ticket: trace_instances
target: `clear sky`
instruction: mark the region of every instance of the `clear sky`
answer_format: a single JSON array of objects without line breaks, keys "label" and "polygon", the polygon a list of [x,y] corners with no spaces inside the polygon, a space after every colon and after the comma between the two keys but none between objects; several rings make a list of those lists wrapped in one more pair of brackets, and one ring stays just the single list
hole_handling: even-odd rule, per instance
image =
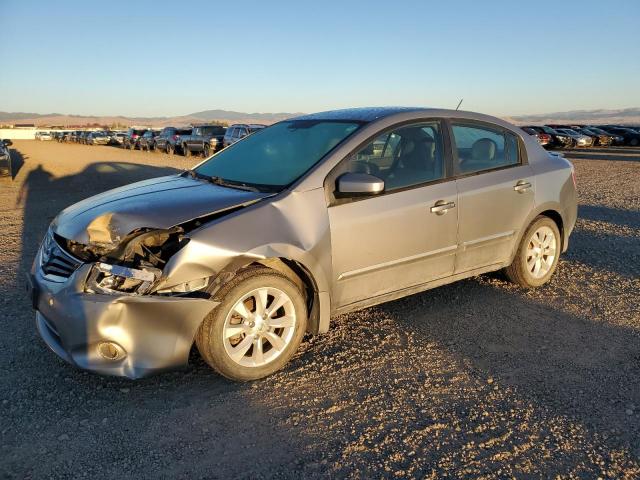
[{"label": "clear sky", "polygon": [[0,0],[0,111],[146,116],[186,114],[207,109],[223,109],[250,112],[308,112],[352,106],[381,105],[410,105],[454,108],[462,96],[464,109],[499,115],[511,115],[583,109],[640,107],[640,0],[560,1],[421,0],[366,1],[334,0],[298,1],[72,1]]}]

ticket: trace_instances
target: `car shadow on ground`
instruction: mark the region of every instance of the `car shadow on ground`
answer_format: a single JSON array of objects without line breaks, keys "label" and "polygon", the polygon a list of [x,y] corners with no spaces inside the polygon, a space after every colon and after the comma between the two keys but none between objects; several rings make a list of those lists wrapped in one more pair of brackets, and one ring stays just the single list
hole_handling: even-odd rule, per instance
[{"label": "car shadow on ground", "polygon": [[635,147],[611,148],[594,148],[576,149],[561,151],[567,159],[605,160],[610,161],[631,161],[635,162],[640,161],[640,148]]},{"label": "car shadow on ground", "polygon": [[20,151],[13,148],[9,149],[11,159],[10,162],[10,175],[13,181],[15,179],[25,162],[25,158]]},{"label": "car shadow on ground", "polygon": [[578,217],[582,219],[615,224],[615,225],[626,226],[633,228],[640,228],[640,211],[634,210],[626,210],[598,205],[579,205]]}]

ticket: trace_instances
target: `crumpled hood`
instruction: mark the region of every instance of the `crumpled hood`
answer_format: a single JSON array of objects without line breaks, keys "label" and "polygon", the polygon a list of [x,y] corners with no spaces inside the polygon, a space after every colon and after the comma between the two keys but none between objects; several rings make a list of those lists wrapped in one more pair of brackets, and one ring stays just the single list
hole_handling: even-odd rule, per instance
[{"label": "crumpled hood", "polygon": [[270,194],[245,191],[219,186],[200,180],[178,175],[173,175],[142,181],[111,190],[88,198],[64,209],[52,222],[53,231],[62,237],[84,244],[115,244],[132,231],[140,228],[167,229],[196,218],[238,206],[250,204]]}]

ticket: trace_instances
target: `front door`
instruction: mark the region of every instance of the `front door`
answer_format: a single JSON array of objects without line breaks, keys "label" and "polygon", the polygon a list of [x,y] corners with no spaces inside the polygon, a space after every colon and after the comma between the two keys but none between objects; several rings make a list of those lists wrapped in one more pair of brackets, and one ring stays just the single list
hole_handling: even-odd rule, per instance
[{"label": "front door", "polygon": [[350,156],[338,167],[340,172],[370,173],[385,181],[385,193],[365,198],[337,199],[328,209],[331,233],[334,290],[331,298],[337,308],[451,275],[453,271],[457,244],[457,194],[455,181],[447,179],[444,148],[440,121],[431,121],[402,127],[380,135],[359,151]]}]

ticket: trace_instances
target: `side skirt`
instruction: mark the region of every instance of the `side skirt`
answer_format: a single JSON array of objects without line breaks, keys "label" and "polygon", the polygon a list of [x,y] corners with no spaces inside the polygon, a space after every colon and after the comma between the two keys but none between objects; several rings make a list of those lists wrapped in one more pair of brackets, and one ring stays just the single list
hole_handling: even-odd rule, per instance
[{"label": "side skirt", "polygon": [[332,316],[340,315],[394,300],[428,290],[460,280],[486,273],[499,270],[505,267],[505,264],[494,264],[460,273],[439,279],[398,290],[339,307],[332,312]]}]

